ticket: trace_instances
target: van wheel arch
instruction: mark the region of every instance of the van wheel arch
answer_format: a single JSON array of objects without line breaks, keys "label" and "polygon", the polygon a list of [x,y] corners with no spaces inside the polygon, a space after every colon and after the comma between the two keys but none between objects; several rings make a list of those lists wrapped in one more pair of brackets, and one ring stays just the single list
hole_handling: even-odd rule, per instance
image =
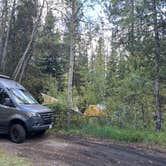
[{"label": "van wheel arch", "polygon": [[11,126],[17,124],[21,125],[25,130],[25,131],[27,135],[27,130],[26,123],[22,120],[18,119],[14,119],[10,121],[9,125],[8,129],[9,127],[9,132],[11,127]]}]

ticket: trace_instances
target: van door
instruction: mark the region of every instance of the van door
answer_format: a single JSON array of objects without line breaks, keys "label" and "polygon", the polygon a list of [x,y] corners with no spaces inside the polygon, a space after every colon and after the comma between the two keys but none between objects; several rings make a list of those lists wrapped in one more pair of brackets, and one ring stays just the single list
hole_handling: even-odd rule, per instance
[{"label": "van door", "polygon": [[8,131],[9,118],[15,113],[16,109],[9,96],[1,87],[0,90],[0,133],[7,133]]}]

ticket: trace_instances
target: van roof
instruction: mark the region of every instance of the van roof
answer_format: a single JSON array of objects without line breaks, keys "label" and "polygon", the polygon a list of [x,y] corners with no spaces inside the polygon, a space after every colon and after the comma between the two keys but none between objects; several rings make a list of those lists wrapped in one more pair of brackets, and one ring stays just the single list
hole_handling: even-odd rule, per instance
[{"label": "van roof", "polygon": [[10,79],[10,77],[5,75],[0,74],[0,78]]},{"label": "van roof", "polygon": [[9,88],[14,88],[25,89],[25,88],[15,81],[10,79],[11,78],[6,78],[2,77],[4,78],[0,77],[0,84],[1,84],[5,87],[11,89]]}]

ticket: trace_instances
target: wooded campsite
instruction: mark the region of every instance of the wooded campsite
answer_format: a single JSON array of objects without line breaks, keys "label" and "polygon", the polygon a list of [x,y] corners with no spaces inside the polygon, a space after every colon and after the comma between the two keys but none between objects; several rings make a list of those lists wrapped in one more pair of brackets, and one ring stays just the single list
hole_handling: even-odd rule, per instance
[{"label": "wooded campsite", "polygon": [[[0,0],[0,73],[9,76],[14,80],[24,85],[28,91],[30,91],[39,103],[45,104],[42,94],[51,98],[51,102],[46,105],[53,110],[56,115],[54,127],[50,132],[53,133],[62,133],[66,135],[79,135],[103,138],[109,138],[122,141],[152,143],[166,147],[166,0]],[[92,106],[100,112],[96,115],[84,114]]]}]

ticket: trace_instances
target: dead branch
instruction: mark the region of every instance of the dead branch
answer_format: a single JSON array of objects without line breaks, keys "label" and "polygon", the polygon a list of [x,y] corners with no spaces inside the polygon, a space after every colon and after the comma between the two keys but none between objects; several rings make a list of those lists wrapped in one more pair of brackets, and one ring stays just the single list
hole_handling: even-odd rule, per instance
[{"label": "dead branch", "polygon": [[37,29],[40,22],[41,16],[43,12],[43,10],[46,0],[43,0],[42,6],[41,6],[38,17],[34,25],[30,39],[30,40],[21,58],[18,63],[16,68],[13,74],[13,78],[16,80],[18,76],[22,69],[24,71],[22,71],[24,74],[25,67],[23,67],[24,65],[27,66],[29,61],[30,60],[26,61],[28,58],[29,60],[31,55],[29,53],[28,57],[27,55],[30,49],[34,39],[37,33]]}]

